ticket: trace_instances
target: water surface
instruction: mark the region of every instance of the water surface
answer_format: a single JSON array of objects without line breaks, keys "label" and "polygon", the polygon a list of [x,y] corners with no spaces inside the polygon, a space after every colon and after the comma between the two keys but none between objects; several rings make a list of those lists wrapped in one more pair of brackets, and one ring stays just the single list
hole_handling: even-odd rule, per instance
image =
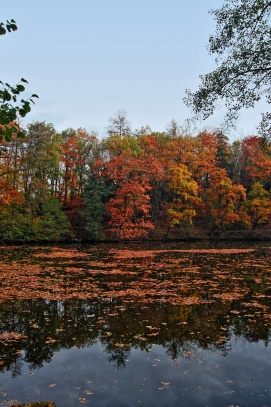
[{"label": "water surface", "polygon": [[162,406],[207,406],[211,407],[236,406],[271,406],[271,353],[270,338],[271,316],[271,274],[270,249],[268,245],[254,245],[237,247],[188,245],[174,243],[169,245],[114,245],[43,247],[2,247],[0,269],[0,407],[17,403],[51,400],[55,402],[57,407],[82,406]]}]

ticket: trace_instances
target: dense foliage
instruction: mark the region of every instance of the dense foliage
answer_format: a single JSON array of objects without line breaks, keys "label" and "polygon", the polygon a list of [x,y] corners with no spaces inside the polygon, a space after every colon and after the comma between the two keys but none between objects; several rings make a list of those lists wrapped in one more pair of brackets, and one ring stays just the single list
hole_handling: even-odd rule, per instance
[{"label": "dense foliage", "polygon": [[210,233],[215,235],[226,229],[254,228],[268,222],[271,214],[270,182],[271,170],[271,145],[254,135],[232,143],[220,131],[202,132],[196,136],[182,135],[179,131],[172,133],[155,133],[143,128],[135,134],[110,134],[100,141],[95,133],[89,133],[82,129],[68,129],[58,134],[52,125],[42,122],[29,124],[24,140],[18,137],[9,142],[2,139],[0,149],[0,237],[2,241],[27,241],[79,239],[85,240],[181,237],[185,238]]},{"label": "dense foliage", "polygon": [[[205,75],[201,75],[201,83],[199,89],[195,92],[187,91],[186,103],[191,107],[196,115],[202,114],[203,118],[209,117],[217,107],[217,101],[222,101],[227,108],[226,123],[233,123],[238,116],[239,112],[242,108],[254,107],[259,100],[264,98],[269,105],[271,101],[271,77],[270,54],[271,26],[270,28],[271,4],[270,0],[225,0],[221,8],[210,11],[216,22],[216,33],[209,38],[209,52],[216,56],[217,68]],[[265,137],[270,137],[271,121],[271,113],[264,113],[260,124],[259,129]]]},{"label": "dense foliage", "polygon": [[[37,94],[33,94],[27,99],[20,98],[25,91],[25,84],[28,83],[26,79],[21,78],[19,82],[14,85],[10,85],[9,83],[5,83],[0,80],[0,138],[4,138],[5,140],[10,141],[15,134],[19,137],[24,137],[25,133],[18,125],[16,122],[16,119],[25,117],[31,110],[31,103],[34,103],[34,98],[38,98]],[[0,35],[4,35],[8,32],[12,32],[17,30],[17,26],[15,21],[12,18],[11,21],[6,20],[6,23],[0,22]]]}]

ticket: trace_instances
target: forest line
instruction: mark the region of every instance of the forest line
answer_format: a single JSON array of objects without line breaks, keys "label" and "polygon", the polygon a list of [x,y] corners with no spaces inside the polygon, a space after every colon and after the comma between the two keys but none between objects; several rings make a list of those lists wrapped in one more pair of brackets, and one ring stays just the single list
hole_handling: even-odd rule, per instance
[{"label": "forest line", "polygon": [[0,148],[0,238],[2,242],[57,241],[71,241],[76,240],[91,241],[148,238],[152,239],[193,237],[210,234],[214,237],[223,230],[254,229],[268,223],[271,213],[270,177],[271,173],[271,145],[266,139],[256,136],[251,136],[232,142],[219,130],[200,132],[197,136],[183,135],[174,124],[164,132],[152,132],[150,128],[142,128],[133,134],[121,124],[109,132],[107,137],[100,140],[95,132],[90,133],[83,129],[67,129],[59,134],[51,123],[35,122],[27,127],[25,138],[14,137],[11,141],[2,140]]}]

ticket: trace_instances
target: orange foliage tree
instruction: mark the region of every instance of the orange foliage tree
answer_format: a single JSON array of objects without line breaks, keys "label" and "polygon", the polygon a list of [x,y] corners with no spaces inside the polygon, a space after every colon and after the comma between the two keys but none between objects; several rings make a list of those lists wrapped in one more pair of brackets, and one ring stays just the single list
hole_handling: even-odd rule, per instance
[{"label": "orange foliage tree", "polygon": [[107,164],[107,173],[112,182],[115,186],[115,190],[112,196],[106,205],[106,210],[110,216],[109,225],[111,233],[120,238],[131,238],[147,236],[150,230],[154,228],[151,219],[150,208],[151,210],[150,197],[151,186],[144,170],[144,163],[147,163],[142,159],[138,159],[125,154],[112,158]]},{"label": "orange foliage tree", "polygon": [[244,224],[248,224],[249,219],[244,207],[244,203],[246,199],[246,189],[241,185],[233,184],[229,177],[226,174],[226,170],[218,168],[210,180],[211,184],[210,188],[206,189],[203,199],[204,199],[206,206],[206,210],[212,226],[215,225],[221,229],[239,222]]}]

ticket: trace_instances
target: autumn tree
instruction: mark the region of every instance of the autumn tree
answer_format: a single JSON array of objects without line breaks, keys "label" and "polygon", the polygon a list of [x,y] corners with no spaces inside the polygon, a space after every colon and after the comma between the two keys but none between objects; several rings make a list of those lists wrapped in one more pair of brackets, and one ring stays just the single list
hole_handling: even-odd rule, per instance
[{"label": "autumn tree", "polygon": [[63,142],[62,146],[61,157],[62,183],[60,187],[59,195],[65,206],[69,205],[74,206],[78,205],[82,199],[84,181],[87,179],[89,171],[93,161],[96,157],[99,149],[97,137],[95,133],[89,133],[84,129],[80,128],[76,130],[69,129],[61,133]]},{"label": "autumn tree", "polygon": [[232,180],[236,183],[242,184],[248,191],[251,189],[253,183],[258,181],[263,183],[267,189],[271,187],[271,147],[268,142],[267,145],[262,138],[257,136],[249,136],[240,141],[239,140],[234,142],[231,147],[231,168],[229,172]]},{"label": "autumn tree", "polygon": [[77,166],[79,158],[78,149],[78,141],[75,130],[70,129],[69,133],[67,137],[63,138],[63,142],[61,152],[61,163],[60,165],[62,174],[61,181],[59,189],[59,197],[62,201],[65,209],[70,201],[75,201],[78,197],[77,191],[79,190],[75,172],[76,164]]},{"label": "autumn tree", "polygon": [[168,154],[168,148],[170,141],[170,137],[164,133],[152,132],[150,134],[142,132],[142,134],[136,136],[142,152],[142,158],[144,170],[149,181],[150,187],[151,219],[157,229],[163,228],[163,224],[167,222],[167,215],[165,206],[167,198],[166,199],[168,178],[168,170],[171,164]]},{"label": "autumn tree", "polygon": [[24,222],[22,208],[24,204],[23,193],[19,190],[20,186],[18,182],[20,174],[20,170],[18,148],[18,144],[22,140],[15,138],[10,142],[8,142],[4,139],[0,140],[0,148],[1,152],[0,157],[0,240],[5,241],[20,240],[22,236],[22,231],[21,224]]},{"label": "autumn tree", "polygon": [[214,134],[204,131],[199,134],[196,138],[196,158],[194,154],[194,158],[195,160],[193,164],[194,170],[194,178],[197,182],[199,186],[199,193],[202,195],[206,189],[210,188],[212,176],[216,171],[218,167],[218,159],[217,155],[218,149],[216,137]]},{"label": "autumn tree", "polygon": [[23,209],[25,202],[22,193],[15,188],[13,182],[12,171],[7,155],[1,157],[0,172],[1,170],[0,183],[0,238],[2,242],[11,241],[21,241],[25,239],[25,233],[27,222]]},{"label": "autumn tree", "polygon": [[117,133],[113,133],[101,141],[101,151],[105,159],[108,160],[112,157],[118,156],[124,153],[136,157],[141,156],[143,152],[140,146],[140,144],[137,138],[131,135],[127,134],[121,135]]},{"label": "autumn tree", "polygon": [[4,139],[0,140],[0,177],[2,177],[6,180],[8,179],[11,184],[15,190],[19,190],[22,186],[20,182],[21,174],[21,157],[22,143],[22,139],[14,135],[13,139],[8,142]]},{"label": "autumn tree", "polygon": [[135,158],[124,153],[122,155],[112,158],[107,164],[107,172],[108,176],[115,188],[114,192],[106,205],[106,210],[110,216],[109,225],[111,233],[120,238],[131,238],[147,236],[150,230],[154,228],[151,219],[150,208],[151,210],[150,199],[150,193],[151,187],[145,169],[146,161],[140,158]]},{"label": "autumn tree", "polygon": [[168,206],[169,224],[170,227],[180,226],[181,224],[188,223],[192,224],[192,220],[196,215],[196,207],[200,204],[200,200],[198,197],[198,186],[196,182],[192,179],[192,175],[184,164],[177,165],[179,166],[174,166],[171,170],[171,178],[169,184],[169,188],[172,193],[172,202],[170,202]]},{"label": "autumn tree", "polygon": [[[264,97],[267,103],[271,103],[271,77],[270,54],[270,28],[271,2],[267,0],[224,0],[222,7],[211,11],[216,21],[216,33],[209,37],[209,53],[216,56],[217,68],[208,74],[201,76],[201,83],[199,89],[195,92],[187,91],[185,102],[197,116],[202,116],[204,120],[214,113],[217,106],[217,101],[222,100],[227,107],[226,124],[233,124],[242,108],[251,108]],[[259,128],[265,137],[270,137],[271,123],[271,116],[269,112],[262,115],[262,120]]]},{"label": "autumn tree", "polygon": [[171,139],[169,143],[164,152],[165,157],[168,161],[169,169],[172,165],[172,163],[177,164],[182,164],[186,165],[190,172],[194,172],[197,166],[196,162],[198,157],[198,143],[197,138],[187,134],[183,135],[181,133],[177,138]]},{"label": "autumn tree", "polygon": [[248,213],[250,216],[252,226],[255,227],[259,225],[267,223],[271,214],[271,197],[270,192],[265,190],[261,182],[255,182],[252,186],[251,190],[248,194],[248,199],[246,203],[246,206]]},{"label": "autumn tree", "polygon": [[263,182],[266,187],[270,189],[271,185],[271,144],[267,143],[260,137],[252,136],[244,140],[244,144],[243,148],[248,157],[247,164],[247,169],[251,183],[256,181]]},{"label": "autumn tree", "polygon": [[98,240],[105,237],[106,225],[109,218],[105,206],[110,198],[112,193],[116,188],[111,177],[108,177],[108,173],[107,164],[110,156],[107,151],[104,150],[105,146],[103,142],[97,144],[91,165],[88,169],[87,177],[84,183],[83,196],[84,206],[82,210],[82,214],[85,220],[84,232],[85,231],[83,238],[87,240]]},{"label": "autumn tree", "polygon": [[21,165],[22,187],[26,201],[35,203],[38,206],[48,195],[56,195],[58,187],[60,174],[59,167],[61,148],[61,141],[60,137],[56,132],[53,125],[43,122],[34,122],[28,126],[27,136],[21,147]]},{"label": "autumn tree", "polygon": [[[140,132],[134,136],[132,135],[125,135],[121,138],[119,134],[115,134],[102,140],[102,154],[105,161],[115,160],[118,157],[125,157],[129,160],[131,156],[141,178],[144,174],[145,179],[148,179],[149,187],[149,191],[151,202],[151,219],[155,222],[159,222],[162,206],[166,199],[164,194],[167,175],[166,174],[166,167],[165,163],[168,162],[167,155],[167,148],[170,137],[162,133],[149,133],[150,129],[144,129],[142,127]],[[116,187],[116,182],[112,184]],[[121,166],[118,170],[122,171]]]},{"label": "autumn tree", "polygon": [[82,238],[84,233],[85,223],[84,214],[84,188],[90,176],[92,176],[91,171],[92,164],[99,154],[99,144],[95,132],[89,133],[84,129],[80,128],[76,130],[72,129],[68,129],[62,133],[62,144],[60,164],[62,178],[61,179],[58,196],[62,203],[65,211],[72,225],[73,230],[77,238]]},{"label": "autumn tree", "polygon": [[22,195],[18,191],[13,189],[9,182],[4,180],[0,176],[0,238],[2,242],[9,241],[24,241],[26,236],[25,232],[27,227],[27,220],[24,213],[23,214],[22,208],[24,201]]},{"label": "autumn tree", "polygon": [[246,189],[241,185],[233,184],[229,177],[228,177],[225,169],[218,168],[213,174],[210,187],[211,188],[206,189],[203,198],[206,205],[206,212],[207,218],[211,227],[217,226],[220,230],[226,228],[238,223],[241,225],[248,225],[249,220],[244,205],[246,198]]},{"label": "autumn tree", "polygon": [[133,179],[126,184],[122,184],[117,190],[114,197],[110,199],[106,206],[106,208],[111,218],[109,222],[111,233],[118,237],[127,239],[147,236],[150,230],[152,230],[154,227],[150,220],[150,199],[149,192],[150,188],[148,184],[137,179]]},{"label": "autumn tree", "polygon": [[[9,216],[16,223],[16,227],[10,227],[9,239],[13,236],[14,240],[26,241],[29,240],[41,240],[52,239],[59,240],[60,236],[65,237],[69,228],[67,219],[61,208],[61,204],[57,201],[55,197],[60,175],[59,171],[60,155],[61,149],[60,138],[52,125],[44,122],[36,122],[28,126],[26,137],[22,140],[15,139],[11,142],[7,143],[6,152],[7,158],[3,154],[2,159],[9,163],[9,172],[11,175],[5,177],[15,189],[21,199],[17,199],[17,203],[9,207],[13,210]],[[9,208],[5,204],[5,211],[2,211],[2,216]]]}]

